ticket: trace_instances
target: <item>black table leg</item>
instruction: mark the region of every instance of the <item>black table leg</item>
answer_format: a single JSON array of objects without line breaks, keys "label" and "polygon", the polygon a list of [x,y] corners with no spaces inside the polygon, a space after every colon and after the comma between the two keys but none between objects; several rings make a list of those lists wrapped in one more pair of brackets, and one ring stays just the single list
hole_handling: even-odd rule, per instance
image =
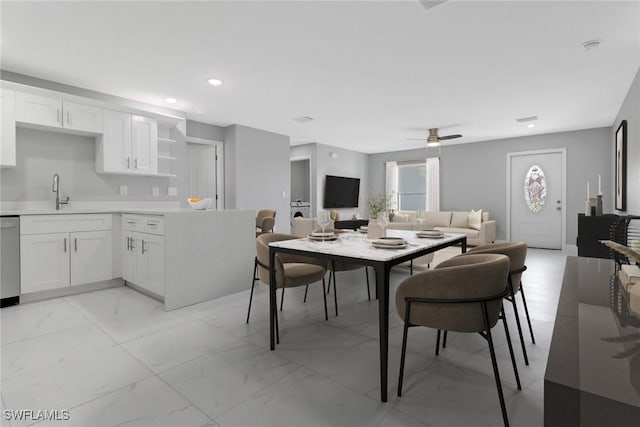
[{"label": "black table leg", "polygon": [[275,350],[275,317],[277,314],[276,282],[275,261],[276,251],[272,246],[269,249],[270,283],[270,348],[272,351]]},{"label": "black table leg", "polygon": [[387,396],[388,357],[388,340],[389,318],[389,268],[383,263],[379,263],[374,266],[376,277],[376,287],[378,291],[379,317],[380,367],[381,402],[387,402]]}]

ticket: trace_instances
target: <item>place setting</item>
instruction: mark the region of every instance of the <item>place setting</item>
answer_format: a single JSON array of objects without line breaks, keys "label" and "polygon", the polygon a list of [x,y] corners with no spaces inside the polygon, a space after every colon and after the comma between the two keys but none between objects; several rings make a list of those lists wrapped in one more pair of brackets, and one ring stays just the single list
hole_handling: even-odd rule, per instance
[{"label": "place setting", "polygon": [[445,234],[440,230],[431,229],[427,230],[421,230],[416,232],[416,236],[419,238],[436,239],[441,239],[445,237]]},{"label": "place setting", "polygon": [[373,247],[381,249],[402,249],[406,248],[410,245],[404,238],[398,237],[383,237],[373,240],[371,243]]},{"label": "place setting", "polygon": [[331,219],[328,212],[324,211],[319,213],[317,220],[318,225],[321,227],[321,231],[313,231],[307,236],[309,240],[314,241],[334,241],[338,239],[338,234],[334,231],[325,231],[326,227],[331,224]]}]

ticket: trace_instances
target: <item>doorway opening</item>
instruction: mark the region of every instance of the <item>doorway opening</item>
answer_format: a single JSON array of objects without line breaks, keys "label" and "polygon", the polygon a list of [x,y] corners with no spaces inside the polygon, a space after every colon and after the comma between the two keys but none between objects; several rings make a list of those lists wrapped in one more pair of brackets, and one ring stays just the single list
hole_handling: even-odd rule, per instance
[{"label": "doorway opening", "polygon": [[216,210],[224,209],[223,178],[223,146],[221,142],[199,138],[187,137],[187,144],[188,174],[189,194],[195,196],[202,198],[212,198],[214,201],[214,206]]}]

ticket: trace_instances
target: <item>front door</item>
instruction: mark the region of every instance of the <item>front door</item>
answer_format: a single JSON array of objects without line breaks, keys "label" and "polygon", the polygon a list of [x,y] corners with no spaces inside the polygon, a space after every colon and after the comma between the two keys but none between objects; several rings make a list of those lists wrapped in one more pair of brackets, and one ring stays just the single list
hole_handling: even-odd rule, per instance
[{"label": "front door", "polygon": [[509,224],[509,241],[524,241],[531,247],[549,249],[562,249],[564,220],[563,210],[564,178],[564,150],[550,150],[537,152],[509,153],[510,185],[508,208],[510,217]]}]

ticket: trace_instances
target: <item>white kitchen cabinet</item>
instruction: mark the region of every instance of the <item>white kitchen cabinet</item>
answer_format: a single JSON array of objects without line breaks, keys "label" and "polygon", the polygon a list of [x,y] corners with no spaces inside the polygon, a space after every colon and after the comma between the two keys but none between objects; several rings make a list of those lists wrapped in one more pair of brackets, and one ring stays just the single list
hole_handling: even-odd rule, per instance
[{"label": "white kitchen cabinet", "polygon": [[70,234],[70,285],[76,285],[97,282],[112,279],[112,235],[111,231],[102,231],[78,232]]},{"label": "white kitchen cabinet", "polygon": [[70,269],[69,256],[69,233],[54,233],[48,234],[22,235],[20,245],[21,289],[22,294],[69,286],[69,273]]},{"label": "white kitchen cabinet", "polygon": [[0,116],[1,120],[0,129],[0,167],[16,166],[16,133],[15,110],[15,92],[7,89],[0,89]]},{"label": "white kitchen cabinet", "polygon": [[165,256],[164,227],[163,218],[128,214],[123,216],[123,245],[125,249],[123,253],[123,276],[124,280],[141,288],[164,298],[165,292]]},{"label": "white kitchen cabinet", "polygon": [[158,153],[157,123],[154,119],[117,111],[104,110],[104,134],[98,138],[98,147],[96,153],[96,167],[98,173],[109,173],[151,175],[157,175]]},{"label": "white kitchen cabinet", "polygon": [[65,100],[60,98],[37,95],[29,93],[16,92],[16,121],[20,123],[45,127],[58,128],[63,128],[69,130],[90,133],[101,134],[103,131],[103,109],[101,108]]},{"label": "white kitchen cabinet", "polygon": [[21,217],[21,242],[20,251],[21,281],[21,293],[23,294],[109,280],[112,279],[112,245],[111,214],[89,214],[71,215],[37,215]]}]

